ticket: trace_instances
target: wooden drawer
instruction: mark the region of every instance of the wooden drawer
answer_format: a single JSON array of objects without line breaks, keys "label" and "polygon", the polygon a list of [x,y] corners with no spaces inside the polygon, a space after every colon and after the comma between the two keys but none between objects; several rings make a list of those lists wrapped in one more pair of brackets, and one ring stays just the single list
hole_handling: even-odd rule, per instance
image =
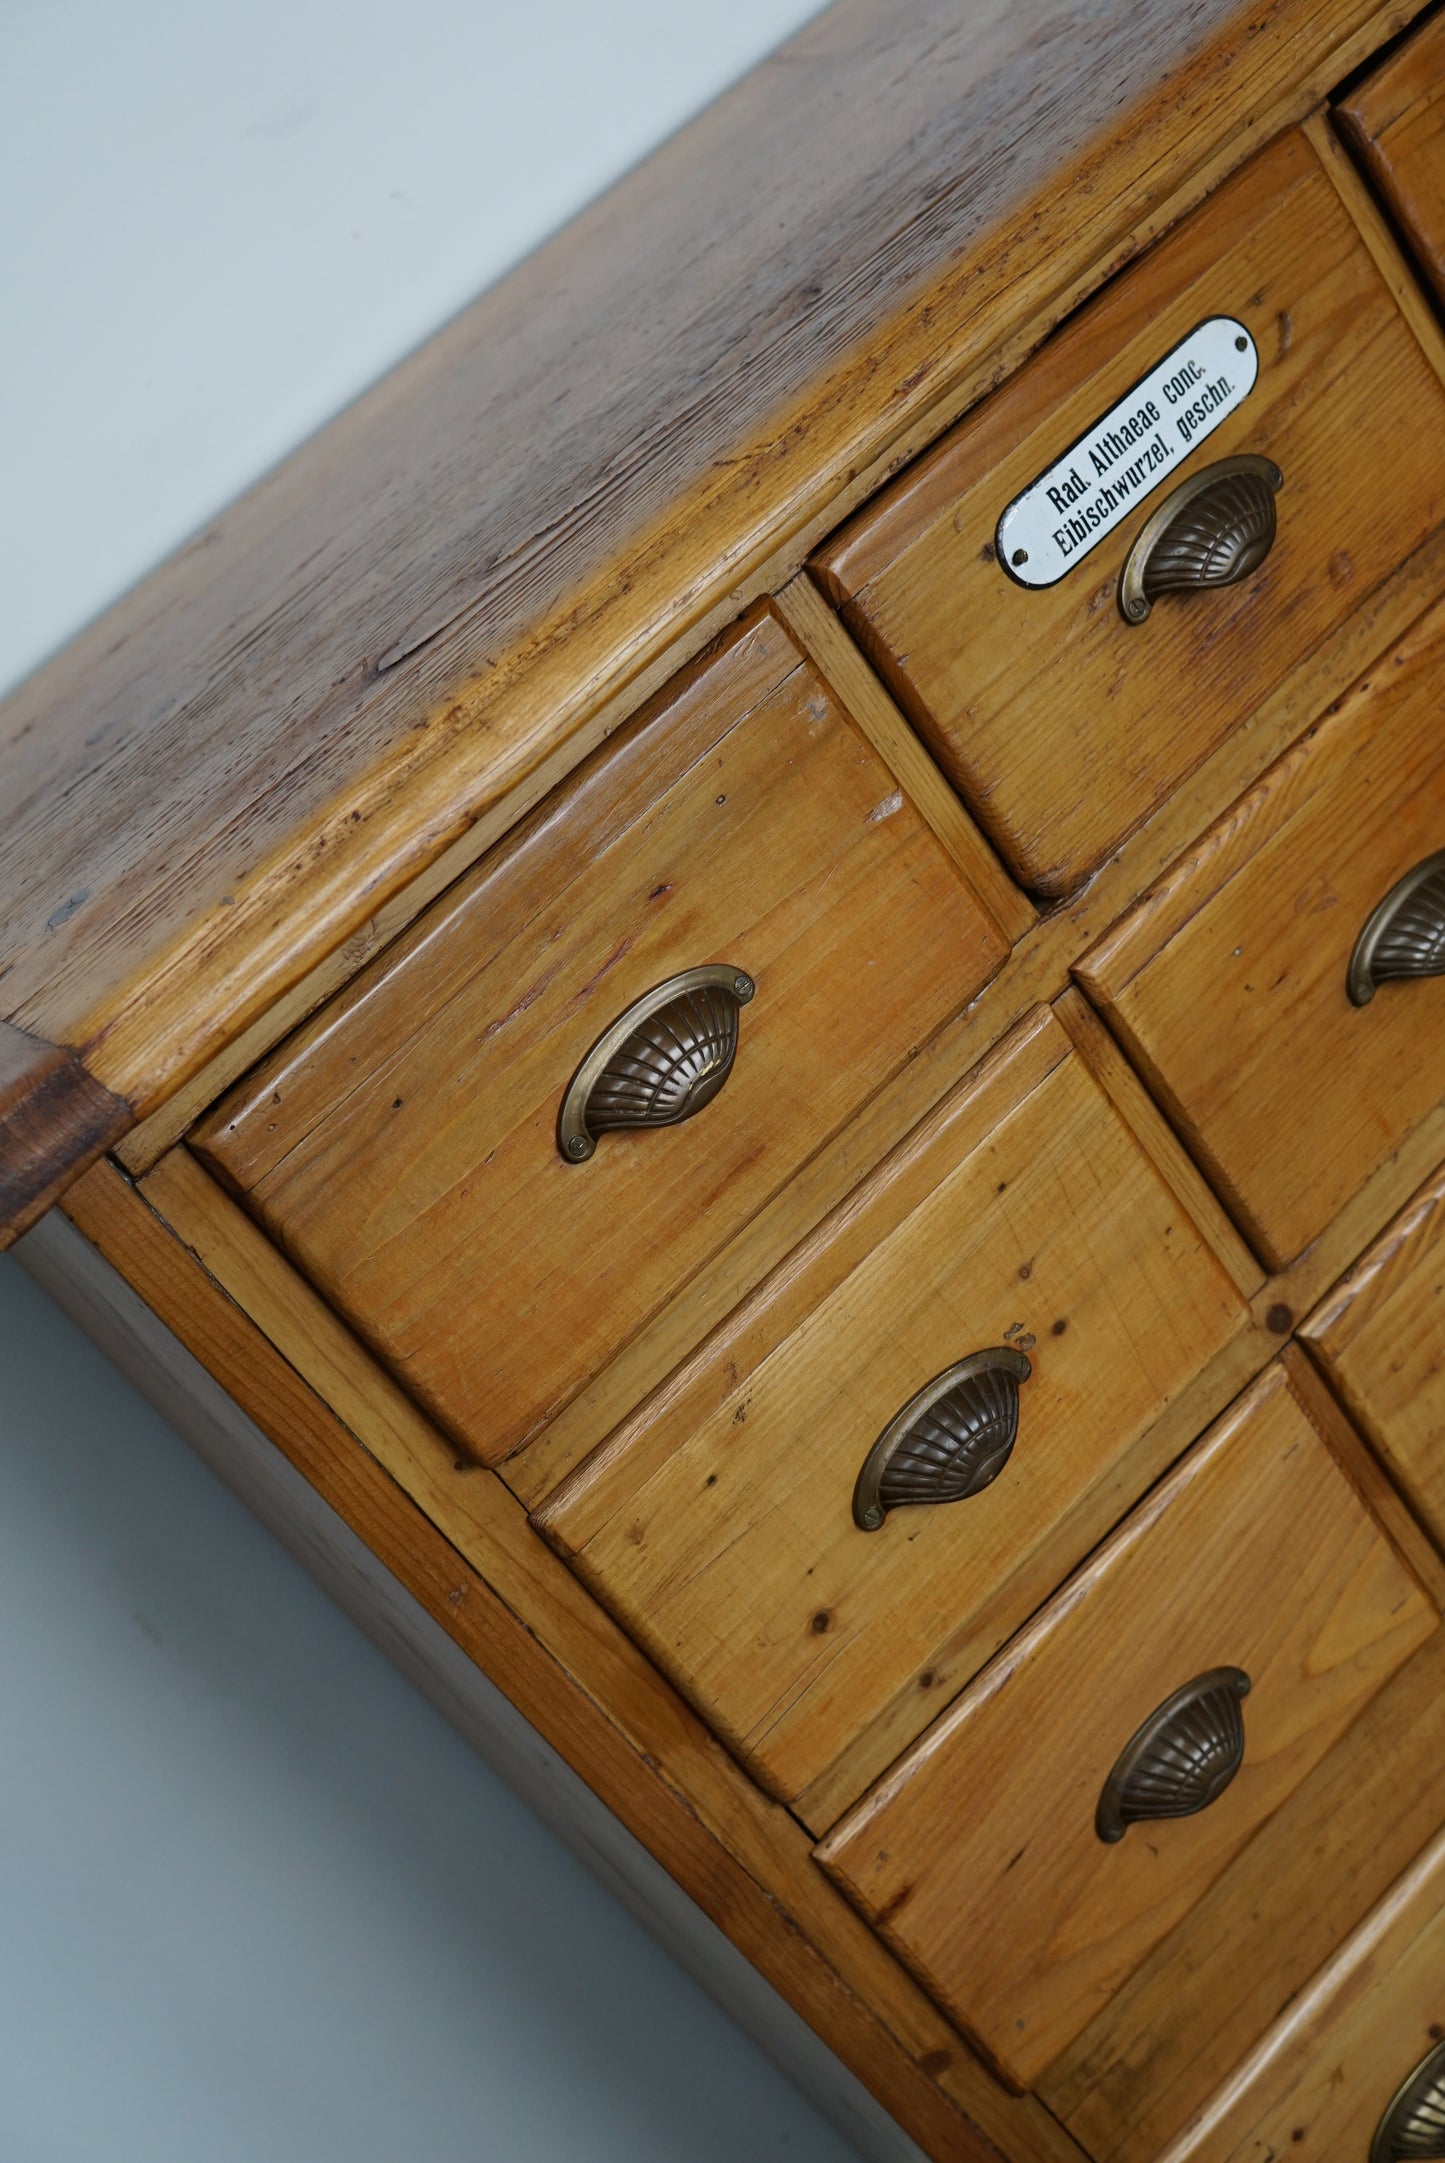
[{"label": "wooden drawer", "polygon": [[[540,1522],[589,1583],[763,1782],[816,1828],[832,1821],[1055,1585],[1204,1422],[1186,1405],[1168,1408],[1247,1320],[1239,1293],[1046,1009],[999,1049],[541,1511]],[[1000,1382],[998,1417],[1017,1402],[1017,1448],[991,1485],[963,1499],[891,1510],[875,1531],[854,1521],[855,1482],[876,1438],[927,1383],[970,1355],[996,1346],[1021,1349],[1032,1371],[1021,1385]]]},{"label": "wooden drawer", "polygon": [[1415,251],[1438,296],[1445,299],[1445,20],[1436,15],[1350,93],[1337,110],[1335,120]]},{"label": "wooden drawer", "polygon": [[[196,1130],[192,1142],[470,1456],[492,1463],[519,1449],[998,966],[1007,944],[931,830],[771,613],[744,624],[561,789],[336,1002],[242,1084]],[[739,1013],[736,1060],[715,1103],[683,1124],[603,1133],[591,1161],[564,1160],[558,1112],[571,1078],[605,1028],[663,980],[710,963],[746,973],[757,994]],[[657,1031],[663,1054],[676,1045],[681,1024]]]},{"label": "wooden drawer", "polygon": [[[1251,1388],[1096,1556],[819,1849],[820,1859],[948,2011],[1018,2086],[1033,2082],[1194,1903],[1436,1625],[1439,1617],[1315,1428],[1285,1369],[1277,1364]],[[1104,1786],[1137,1731],[1185,1685],[1220,1670],[1241,1670],[1251,1685],[1243,1703],[1221,1682],[1201,1707],[1180,1712],[1152,1751],[1154,1791],[1164,1799],[1193,1792],[1179,1776],[1180,1763],[1223,1764],[1233,1711],[1242,1710],[1245,1755],[1235,1778],[1198,1814],[1135,1824],[1113,1843],[1102,1837]]]},{"label": "wooden drawer", "polygon": [[[1437,607],[1228,813],[1076,969],[1265,1261],[1280,1268],[1314,1239],[1353,1192],[1445,1096],[1445,978],[1387,981],[1365,1006],[1352,1003],[1348,979],[1362,930],[1406,873],[1445,846],[1445,733],[1440,724],[1441,685],[1445,680],[1445,607]],[[1445,894],[1419,896],[1417,932],[1422,961],[1445,961]]]},{"label": "wooden drawer", "polygon": [[[1440,1709],[1445,1702],[1445,1631],[1437,1630],[1382,1689],[1329,1753],[1042,2078],[1038,2094],[1094,2163],[1158,2163],[1158,2158],[1336,1952],[1445,1818],[1445,1767]],[[1430,1582],[1439,1599],[1439,1569]]]},{"label": "wooden drawer", "polygon": [[1165,2154],[1159,2163],[1279,2163],[1286,2157],[1305,2163],[1398,2163],[1445,2153],[1445,1838],[1438,1835],[1331,1962]]},{"label": "wooden drawer", "polygon": [[[1445,396],[1307,140],[1296,134],[1262,156],[1068,324],[1035,358],[820,553],[818,575],[928,743],[1026,885],[1049,895],[1073,888],[1414,548],[1445,514]],[[994,558],[999,514],[1205,318],[1235,317],[1256,343],[1259,376],[1241,404],[1200,444],[1168,467],[1164,483],[1052,586],[1026,590]],[[1115,597],[1133,539],[1179,480],[1237,453],[1266,454],[1283,472],[1276,543],[1245,581],[1210,592],[1164,595],[1142,625],[1125,623]]]},{"label": "wooden drawer", "polygon": [[1441,1547],[1445,1549],[1445,1172],[1432,1178],[1356,1267],[1300,1328],[1335,1388]]}]

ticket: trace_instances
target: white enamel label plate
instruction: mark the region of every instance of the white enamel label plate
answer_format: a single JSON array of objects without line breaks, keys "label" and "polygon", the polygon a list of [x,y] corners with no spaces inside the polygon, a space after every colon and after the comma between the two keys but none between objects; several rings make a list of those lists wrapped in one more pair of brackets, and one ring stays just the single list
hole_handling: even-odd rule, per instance
[{"label": "white enamel label plate", "polygon": [[1242,323],[1221,315],[1202,322],[1006,508],[998,522],[995,543],[998,559],[1012,577],[1029,588],[1053,586],[1168,477],[1247,395],[1258,376],[1258,357],[1253,339]]}]

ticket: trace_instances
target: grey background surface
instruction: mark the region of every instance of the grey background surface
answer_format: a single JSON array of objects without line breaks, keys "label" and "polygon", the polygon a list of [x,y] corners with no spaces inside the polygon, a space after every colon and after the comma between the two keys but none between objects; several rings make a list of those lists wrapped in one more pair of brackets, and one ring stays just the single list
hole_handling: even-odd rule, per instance
[{"label": "grey background surface", "polygon": [[[0,1278],[0,2163],[731,2163],[740,2157],[847,2163],[849,2147],[372,1649],[7,1257]],[[451,0],[5,1],[0,10],[0,409],[7,417],[0,513],[0,684],[11,682],[436,324],[815,9],[815,0],[741,0],[705,13],[679,0],[568,0],[526,13]]]}]

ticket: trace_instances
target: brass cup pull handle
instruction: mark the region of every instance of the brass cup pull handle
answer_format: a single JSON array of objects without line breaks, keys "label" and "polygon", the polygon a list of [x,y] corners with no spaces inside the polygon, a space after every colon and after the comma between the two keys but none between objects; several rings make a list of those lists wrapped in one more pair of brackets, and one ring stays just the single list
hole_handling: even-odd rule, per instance
[{"label": "brass cup pull handle", "polygon": [[1445,2159],[1445,2041],[1435,2045],[1415,2067],[1386,2108],[1372,2140],[1369,2163],[1415,2163],[1415,2159]]},{"label": "brass cup pull handle", "polygon": [[1250,1677],[1238,1667],[1221,1667],[1203,1673],[1172,1693],[1139,1727],[1119,1755],[1103,1787],[1096,1810],[1095,1829],[1100,1840],[1110,1844],[1121,1840],[1130,1823],[1189,1816],[1211,1805],[1231,1783],[1243,1762],[1245,1739],[1241,1701],[1251,1688]]},{"label": "brass cup pull handle", "polygon": [[1031,1363],[1023,1353],[1006,1346],[980,1351],[949,1367],[916,1392],[886,1426],[864,1460],[853,1491],[853,1517],[859,1530],[878,1531],[891,1508],[956,1501],[977,1494],[998,1476],[1011,1455],[1017,1433],[1019,1385],[1031,1375]]},{"label": "brass cup pull handle", "polygon": [[583,1163],[595,1153],[597,1136],[604,1131],[669,1126],[693,1117],[717,1096],[731,1072],[738,1045],[740,1008],[754,997],[756,987],[751,976],[731,965],[707,965],[687,970],[652,988],[624,1012],[597,1039],[577,1069],[563,1097],[557,1128],[557,1148],[566,1162]]},{"label": "brass cup pull handle", "polygon": [[1275,462],[1255,454],[1241,454],[1217,461],[1191,475],[1170,492],[1137,534],[1124,565],[1119,584],[1119,608],[1128,624],[1144,623],[1160,595],[1214,590],[1246,579],[1267,557],[1276,535],[1276,496],[1284,477]]},{"label": "brass cup pull handle", "polygon": [[1347,991],[1352,1004],[1362,1007],[1369,1003],[1380,984],[1392,979],[1419,979],[1445,974],[1445,853],[1444,849],[1425,858],[1404,875],[1370,914],[1354,946],[1347,972]]}]

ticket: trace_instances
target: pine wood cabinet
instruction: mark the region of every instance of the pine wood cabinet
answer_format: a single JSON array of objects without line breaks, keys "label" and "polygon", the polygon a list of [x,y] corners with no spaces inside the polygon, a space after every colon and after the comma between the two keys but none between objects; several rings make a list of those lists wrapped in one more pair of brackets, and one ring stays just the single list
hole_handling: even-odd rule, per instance
[{"label": "pine wood cabinet", "polygon": [[943,8],[844,0],[375,391],[12,698],[0,727],[0,1214],[24,1257],[451,1714],[617,1883],[879,2163],[1135,2163],[1396,2155],[1401,2113],[1442,2108],[1436,1963],[1445,1788],[1445,1264],[1445,338],[1435,313],[1445,242],[1445,43],[1408,0]]},{"label": "pine wood cabinet", "polygon": [[[1075,318],[1004,387],[823,550],[819,566],[848,623],[1025,886],[1053,895],[1073,889],[1441,519],[1445,502],[1445,392],[1402,317],[1358,229],[1304,137],[1294,132],[1259,157]],[[1251,576],[1127,624],[1115,602],[1121,568],[1140,521],[1129,517],[1043,589],[1019,584],[997,559],[1001,514],[1047,467],[1113,489],[1126,480],[1149,503],[1197,466],[1243,452],[1269,458],[1281,473],[1275,544]],[[1211,317],[1241,326],[1219,343],[1234,389],[1254,369],[1253,387],[1196,448],[1181,436],[1197,401],[1176,388],[1186,357],[1154,397],[1130,389]],[[1122,416],[1095,446],[1090,425],[1122,402]],[[1389,410],[1413,416],[1399,431],[1377,425]],[[1135,470],[1158,446],[1171,454],[1165,466]],[[1051,523],[1077,515],[1062,494]]]}]

